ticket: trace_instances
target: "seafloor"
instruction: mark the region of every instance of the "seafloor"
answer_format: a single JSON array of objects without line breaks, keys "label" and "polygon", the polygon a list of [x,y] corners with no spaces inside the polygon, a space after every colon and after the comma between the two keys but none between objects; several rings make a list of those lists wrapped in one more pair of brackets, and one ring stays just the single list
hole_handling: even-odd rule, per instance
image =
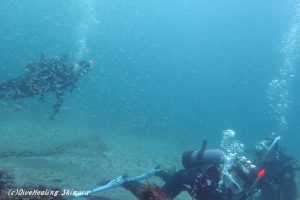
[{"label": "seafloor", "polygon": [[[170,137],[159,138],[144,134],[133,134],[125,128],[111,129],[102,129],[94,125],[87,126],[86,123],[78,123],[68,122],[61,120],[52,121],[44,120],[33,114],[16,113],[12,112],[1,118],[0,135],[0,140],[2,144],[0,147],[0,169],[3,170],[13,177],[14,185],[18,187],[26,186],[31,187],[42,185],[46,187],[53,188],[80,190],[87,190],[98,186],[113,178],[117,177],[125,173],[132,177],[142,174],[155,166],[159,165],[168,169],[173,170],[181,166],[181,154],[183,150],[180,144],[180,141]],[[130,193],[120,187],[100,194],[98,195],[114,199],[136,199]],[[159,184],[163,184],[156,178],[151,178],[147,182]],[[177,199],[185,199],[183,194]]]},{"label": "seafloor", "polygon": [[[47,112],[40,113],[34,112],[27,112],[25,106],[24,110],[19,111],[5,110],[1,110],[0,127],[0,169],[12,176],[13,184],[14,187],[38,187],[42,185],[47,188],[55,188],[77,190],[88,190],[101,185],[111,179],[126,173],[131,177],[137,176],[158,165],[169,170],[174,170],[182,167],[181,162],[182,151],[194,149],[198,144],[201,145],[201,141],[193,141],[191,145],[186,142],[187,138],[183,137],[180,139],[171,134],[152,134],[140,132],[134,132],[126,126],[115,128],[105,126],[101,126],[101,122],[97,123],[87,120],[82,120],[79,116],[72,119],[65,117],[68,113],[64,114],[54,121],[49,121],[47,117]],[[98,195],[113,200],[132,200],[136,198],[127,191],[121,188],[117,188]],[[212,138],[209,142],[209,147],[216,147],[219,142],[219,138],[215,138],[215,142]],[[150,183],[163,184],[160,180],[154,177],[147,180]],[[187,194],[183,193],[176,199],[180,200],[189,199]],[[298,186],[300,185],[298,178]]]}]

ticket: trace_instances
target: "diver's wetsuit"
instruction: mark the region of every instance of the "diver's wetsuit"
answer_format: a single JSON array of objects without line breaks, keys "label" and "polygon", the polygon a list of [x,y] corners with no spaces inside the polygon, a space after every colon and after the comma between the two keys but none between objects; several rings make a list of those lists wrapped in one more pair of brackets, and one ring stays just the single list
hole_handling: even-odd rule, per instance
[{"label": "diver's wetsuit", "polygon": [[[198,200],[225,200],[229,199],[217,190],[218,184],[221,178],[218,169],[217,170],[218,161],[221,160],[219,156],[224,156],[221,154],[216,155],[214,151],[211,155],[211,151],[209,149],[206,158],[204,153],[204,161],[210,161],[207,163],[199,163],[199,165],[186,169],[180,170],[172,175],[166,172],[162,171],[158,172],[156,175],[166,182],[161,189],[167,194],[170,199],[175,199],[181,192],[185,191],[189,192],[191,196]],[[139,192],[145,185],[137,181],[130,181],[125,183],[121,186],[130,191],[137,197],[139,197]]]},{"label": "diver's wetsuit", "polygon": [[295,162],[295,159],[284,154],[280,153],[275,160],[269,162],[259,163],[266,171],[265,176],[258,188],[261,189],[261,193],[260,200],[295,200],[297,197],[297,188],[295,178],[295,170],[294,166]]},{"label": "diver's wetsuit", "polygon": [[56,58],[46,59],[42,54],[40,61],[36,63],[32,63],[26,66],[27,72],[23,75],[11,80],[0,83],[0,99],[4,99],[15,100],[28,97],[39,96],[43,100],[45,93],[50,92],[54,93],[56,96],[56,102],[53,108],[53,114],[51,115],[51,119],[54,119],[54,117],[60,110],[63,103],[63,97],[66,92],[72,92],[75,87],[75,84],[79,79],[82,74],[84,68],[88,69],[91,65],[85,61],[81,61],[79,65],[83,68],[79,70],[74,70],[73,66],[67,63],[67,57],[65,56],[60,57]]},{"label": "diver's wetsuit", "polygon": [[188,171],[187,169],[181,170],[174,174],[165,184],[162,188],[170,197],[172,199],[176,198],[182,191],[186,191],[197,200],[203,200],[201,199],[212,200],[220,200],[224,199],[222,193],[217,190],[218,184],[221,178],[216,166],[208,165],[201,168],[189,169]]}]

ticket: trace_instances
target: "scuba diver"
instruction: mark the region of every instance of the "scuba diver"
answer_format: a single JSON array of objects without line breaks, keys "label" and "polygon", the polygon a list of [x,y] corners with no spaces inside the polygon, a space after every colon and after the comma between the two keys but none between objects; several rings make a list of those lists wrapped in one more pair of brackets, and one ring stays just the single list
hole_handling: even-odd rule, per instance
[{"label": "scuba diver", "polygon": [[[185,168],[178,171],[172,174],[165,171],[161,170],[155,173],[155,177],[156,176],[162,179],[165,183],[162,187],[152,186],[152,188],[149,199],[162,200],[168,200],[175,199],[181,192],[186,191],[193,197],[196,199],[217,200],[222,200],[222,194],[216,190],[219,182],[221,178],[218,167],[223,161],[225,154],[224,152],[218,149],[210,149],[202,152],[198,151],[192,151],[184,152],[182,157],[182,161]],[[140,191],[149,191],[149,185],[143,184],[141,182],[133,180],[135,181],[127,181],[122,184],[122,188],[123,187],[131,192],[139,199],[144,199],[140,197],[144,194]]]},{"label": "scuba diver", "polygon": [[[233,159],[228,158],[222,150],[218,149],[205,149],[206,145],[206,141],[204,141],[201,149],[194,151],[187,151],[182,154],[182,163],[184,168],[174,173],[170,173],[163,170],[159,167],[154,168],[143,174],[130,179],[126,174],[125,174],[114,179],[99,187],[87,191],[86,195],[91,195],[109,190],[120,186],[129,191],[140,200],[171,200],[176,198],[180,193],[184,191],[188,192],[193,199],[198,200],[249,200],[253,194],[252,190],[257,184],[263,175],[261,175],[261,171],[256,178],[256,167],[249,161],[242,157],[237,157]],[[160,178],[165,182],[161,187],[150,184],[144,184],[140,181],[148,178],[152,176],[156,176]],[[73,197],[83,197],[84,195],[80,194]]]},{"label": "scuba diver", "polygon": [[[245,174],[244,169],[250,169],[250,163],[248,167],[242,162],[238,161],[233,165],[231,169],[228,169],[228,174],[222,174],[222,168],[226,162],[227,157],[223,151],[219,149],[211,149],[205,150],[206,141],[201,150],[184,152],[182,156],[183,169],[171,174],[162,170],[155,173],[155,175],[161,178],[166,183],[160,188],[154,187],[156,192],[152,192],[151,194],[159,194],[159,198],[154,198],[152,199],[163,200],[175,199],[181,192],[186,191],[196,200],[226,200],[239,199],[241,193],[253,183],[254,177],[251,170]],[[138,199],[142,199],[140,191],[144,191],[143,188],[148,188],[150,187],[134,180],[135,181],[127,181],[122,184],[123,187],[133,193]]]},{"label": "scuba diver", "polygon": [[0,83],[0,99],[11,100],[16,100],[24,98],[32,97],[36,96],[43,100],[46,93],[53,93],[56,97],[56,101],[53,107],[53,112],[49,119],[53,120],[56,115],[60,112],[63,101],[64,95],[68,92],[72,93],[75,87],[75,85],[83,75],[90,71],[94,64],[90,61],[81,60],[78,64],[74,66],[68,63],[68,57],[64,55],[60,57],[49,58],[45,58],[44,54],[42,53],[39,61],[31,63],[26,66],[26,73],[23,75],[13,79]]},{"label": "scuba diver", "polygon": [[295,200],[297,197],[297,187],[295,179],[295,171],[300,169],[299,168],[297,160],[293,157],[286,155],[283,148],[279,145],[278,141],[280,137],[274,138],[267,138],[257,143],[255,152],[256,162],[258,167],[265,169],[265,176],[262,180],[258,185],[258,189],[260,189],[261,193],[258,200]]}]

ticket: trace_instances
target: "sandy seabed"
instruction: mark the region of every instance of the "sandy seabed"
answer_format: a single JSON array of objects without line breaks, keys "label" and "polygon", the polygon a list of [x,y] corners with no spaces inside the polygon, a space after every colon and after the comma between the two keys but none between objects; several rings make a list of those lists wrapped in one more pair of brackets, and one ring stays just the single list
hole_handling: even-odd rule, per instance
[{"label": "sandy seabed", "polygon": [[[77,126],[77,124],[56,122],[30,120],[16,116],[5,117],[1,116],[0,137],[2,144],[0,147],[0,169],[5,171],[14,177],[14,184],[18,186],[26,185],[33,186],[43,185],[47,187],[83,191],[98,187],[104,183],[125,173],[132,177],[142,174],[155,166],[159,165],[168,169],[181,168],[181,154],[184,149],[180,146],[180,142],[171,137],[167,138],[152,137],[144,134],[133,134],[127,131],[122,132],[122,129],[111,131],[111,130],[85,126]],[[107,197],[114,200],[124,199],[132,200],[136,198],[123,188],[118,188],[99,194],[99,196]],[[156,177],[146,180],[150,183],[164,184]],[[187,194],[183,194],[176,199],[186,199]]]}]

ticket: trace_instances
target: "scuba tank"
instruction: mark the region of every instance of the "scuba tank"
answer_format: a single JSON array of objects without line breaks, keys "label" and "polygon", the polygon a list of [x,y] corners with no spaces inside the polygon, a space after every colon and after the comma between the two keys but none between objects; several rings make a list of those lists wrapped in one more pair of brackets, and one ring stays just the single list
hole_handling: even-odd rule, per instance
[{"label": "scuba tank", "polygon": [[184,152],[182,156],[182,163],[185,168],[186,169],[190,169],[195,167],[199,167],[199,165],[212,165],[217,166],[224,162],[225,157],[225,153],[222,150],[218,149],[213,149],[205,150],[207,142],[208,141],[204,140],[202,146],[203,147],[199,150],[189,151]]}]

